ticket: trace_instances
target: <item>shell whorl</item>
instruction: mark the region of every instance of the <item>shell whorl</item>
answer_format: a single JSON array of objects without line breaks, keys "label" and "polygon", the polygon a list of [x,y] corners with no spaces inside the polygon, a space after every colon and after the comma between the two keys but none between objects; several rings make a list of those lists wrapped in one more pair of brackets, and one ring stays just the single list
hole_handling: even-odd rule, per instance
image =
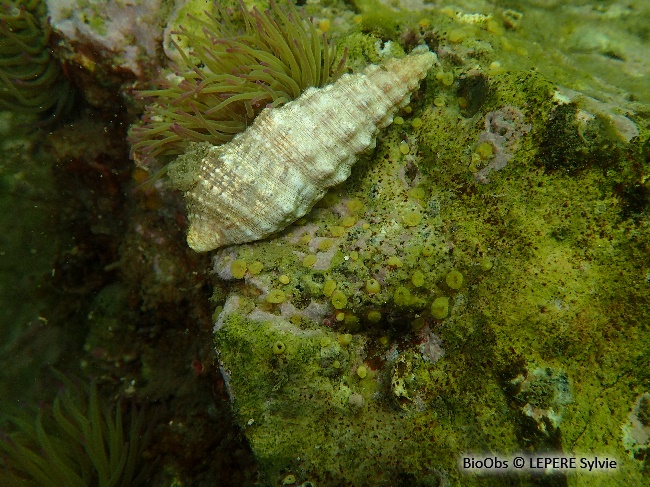
[{"label": "shell whorl", "polygon": [[334,83],[321,88],[309,88],[297,99],[279,108],[265,109],[247,130],[223,146],[212,146],[204,153],[185,195],[188,209],[189,225],[187,240],[190,247],[197,252],[212,250],[219,247],[262,239],[284,228],[308,212],[324,195],[327,189],[347,179],[357,154],[374,145],[377,131],[391,123],[395,111],[409,102],[410,95],[417,87],[435,61],[434,53],[424,51],[388,61],[384,66],[370,65],[361,73],[344,75]]}]

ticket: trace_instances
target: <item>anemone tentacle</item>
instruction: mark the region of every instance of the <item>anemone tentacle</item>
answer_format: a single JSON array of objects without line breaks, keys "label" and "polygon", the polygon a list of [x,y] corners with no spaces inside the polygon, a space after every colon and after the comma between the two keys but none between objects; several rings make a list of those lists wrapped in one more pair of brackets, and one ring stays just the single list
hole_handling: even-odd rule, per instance
[{"label": "anemone tentacle", "polygon": [[219,17],[207,14],[205,19],[189,18],[201,26],[203,35],[192,33],[181,26],[174,34],[187,40],[193,48],[189,55],[172,39],[181,56],[175,79],[162,81],[160,89],[141,91],[137,96],[151,99],[152,103],[145,110],[141,123],[130,130],[129,139],[132,145],[132,158],[146,162],[152,158],[181,154],[189,142],[207,141],[216,145],[227,142],[247,127],[264,108],[279,106],[296,98],[310,86],[322,86],[337,79],[345,69],[345,53],[337,65],[336,47],[307,17],[290,3],[283,8],[271,0],[270,9],[260,12],[256,7],[249,11],[241,1],[240,10],[243,20],[243,30],[238,31],[225,11],[219,7]]}]

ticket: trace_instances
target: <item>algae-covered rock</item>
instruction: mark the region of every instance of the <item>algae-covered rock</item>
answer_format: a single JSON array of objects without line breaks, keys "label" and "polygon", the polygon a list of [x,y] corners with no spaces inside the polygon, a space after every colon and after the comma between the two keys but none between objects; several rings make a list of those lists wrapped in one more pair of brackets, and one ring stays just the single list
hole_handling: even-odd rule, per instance
[{"label": "algae-covered rock", "polygon": [[[149,485],[437,486],[442,485],[647,485],[650,468],[650,227],[650,95],[647,30],[649,2],[470,1],[442,2],[368,0],[300,2],[320,33],[330,36],[351,73],[426,46],[438,59],[410,101],[379,134],[375,150],[360,157],[349,180],[326,195],[309,214],[281,233],[253,244],[225,248],[200,259],[185,247],[185,211],[160,178],[165,170],[149,178],[142,168],[130,174],[125,129],[136,117],[132,91],[165,86],[150,84],[159,76],[172,83],[181,58],[191,70],[207,68],[191,53],[217,3],[203,0],[168,1],[49,0],[48,12],[55,35],[37,51],[64,60],[65,72],[96,109],[74,112],[70,125],[30,135],[28,144],[5,128],[8,119],[1,117],[0,200],[6,229],[0,239],[2,367],[7,378],[0,386],[2,404],[37,395],[33,371],[52,363],[77,363],[111,398],[124,395],[166,410],[159,420],[147,409],[156,438],[146,460],[161,461]],[[518,455],[606,458],[617,463],[595,473],[578,468],[545,476],[524,470],[487,478],[468,471],[461,459],[489,456],[510,462]],[[234,32],[245,32],[238,0],[222,0],[218,7]],[[183,116],[200,123],[203,115],[188,96]],[[245,0],[246,8],[268,9],[269,1]],[[192,180],[174,181],[185,190]]]},{"label": "algae-covered rock", "polygon": [[[430,42],[440,59],[411,103],[379,137],[376,150],[359,161],[347,182],[333,190],[302,220],[268,240],[220,250],[214,257],[215,273],[232,285],[216,317],[215,342],[237,417],[262,467],[266,483],[281,486],[284,478],[320,485],[480,485],[483,479],[465,472],[459,459],[473,452],[511,458],[518,453],[550,452],[579,458],[597,450],[616,460],[620,468],[599,474],[641,485],[648,468],[638,453],[646,443],[621,436],[622,427],[639,432],[641,420],[628,417],[631,406],[642,412],[641,394],[648,392],[649,282],[648,182],[649,172],[647,112],[626,111],[593,96],[602,86],[595,81],[582,93],[548,69],[510,69],[526,47],[513,11],[482,16],[443,8],[428,15],[413,14],[410,33],[407,20],[396,16],[402,43]],[[557,472],[562,481],[591,484],[583,470]],[[523,474],[521,486],[534,482]]]},{"label": "algae-covered rock", "polygon": [[[364,335],[356,335],[349,344],[344,336],[326,328],[301,327],[279,318],[259,314],[246,318],[234,311],[225,315],[216,336],[216,344],[221,353],[223,369],[238,419],[270,485],[281,485],[286,475],[294,475],[299,482],[311,482],[315,485],[391,485],[403,471],[443,478],[443,474],[427,467],[441,462],[445,455],[451,458],[453,451],[444,446],[433,448],[423,457],[423,448],[414,448],[414,444],[431,445],[434,418],[403,413],[397,404],[399,393],[390,398],[391,377],[387,375],[388,368],[366,362],[373,353],[368,351],[371,344]],[[410,376],[404,379],[411,388],[425,387],[430,367],[420,359],[410,370],[416,370],[423,378]],[[282,353],[278,353],[276,346],[280,342],[283,346]],[[397,365],[395,358],[385,357],[388,362]]]}]

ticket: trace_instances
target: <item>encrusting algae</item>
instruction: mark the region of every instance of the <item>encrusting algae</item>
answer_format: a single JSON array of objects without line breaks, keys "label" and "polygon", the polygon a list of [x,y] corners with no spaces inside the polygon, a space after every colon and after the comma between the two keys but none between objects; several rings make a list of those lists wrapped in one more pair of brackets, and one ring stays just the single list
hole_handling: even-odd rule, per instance
[{"label": "encrusting algae", "polygon": [[[43,281],[28,279],[38,293],[54,287],[54,298],[15,321],[29,358],[42,349],[41,363],[53,360],[59,340],[79,343],[61,361],[79,364],[109,391],[162,406],[164,418],[152,425],[157,440],[143,460],[161,462],[151,476],[141,474],[141,414],[126,429],[119,408],[105,407],[93,392],[44,405],[36,422],[2,420],[0,484],[76,485],[99,484],[201,485],[265,485],[482,486],[487,478],[467,472],[458,460],[470,452],[502,456],[564,451],[567,456],[607,455],[620,466],[607,472],[517,473],[514,482],[523,487],[542,483],[646,485],[650,466],[650,266],[650,133],[647,80],[650,64],[637,53],[647,52],[647,2],[601,2],[576,8],[556,1],[508,3],[508,7],[464,0],[447,7],[436,2],[377,2],[309,1],[302,9],[252,0],[260,11],[225,0],[203,19],[181,15],[216,3],[160,1],[160,21],[177,4],[163,44],[178,47],[179,71],[148,94],[153,102],[140,126],[131,132],[135,159],[144,166],[167,165],[170,184],[187,194],[187,205],[161,181],[130,194],[124,142],[116,106],[84,110],[76,122],[29,144],[10,136],[2,140],[7,162],[20,167],[11,176],[0,166],[1,191],[39,205],[53,194],[28,175],[39,162],[63,191],[55,215],[84,228],[71,239],[47,239],[15,217],[27,255],[49,246]],[[404,90],[379,121],[354,119],[370,108],[344,90],[376,86],[379,77]],[[69,19],[98,32],[104,25],[91,14],[99,8],[143,10],[145,2],[79,0]],[[318,189],[305,197],[290,170],[278,163],[275,181],[256,158],[240,173],[237,161],[251,162],[250,147],[298,167]],[[89,61],[74,83],[109,91],[129,104],[131,79],[111,91],[101,65]],[[296,133],[336,158],[348,172],[304,163]],[[191,226],[212,220],[229,239],[214,242],[191,229],[191,245],[211,255],[197,255],[182,243],[188,208]],[[59,32],[57,54],[86,59],[93,53]],[[337,118],[318,101],[331,90],[340,93],[327,103],[352,114]],[[13,263],[6,245],[15,246],[13,227],[0,247],[0,266]],[[418,66],[408,83],[394,83],[399,66]],[[0,363],[16,370],[12,336]],[[40,145],[58,159],[51,167],[36,158]],[[160,47],[162,21],[146,28]],[[241,145],[246,126],[255,136],[255,144]],[[100,141],[111,148],[111,154],[89,150]],[[260,230],[270,208],[280,216]],[[104,183],[81,189],[91,174]],[[286,124],[275,123],[293,108],[299,107]],[[28,381],[11,376],[11,392]],[[142,168],[131,177],[139,185],[147,176]],[[635,52],[626,47],[630,39],[646,47]],[[215,193],[224,198],[212,206],[203,203]],[[5,196],[11,216],[21,208]],[[616,18],[625,35],[608,28]],[[97,130],[77,130],[90,121]],[[335,37],[338,50],[322,33]]]},{"label": "encrusting algae", "polygon": [[[220,141],[196,142],[154,155],[162,157],[185,153],[169,166],[170,183],[185,192],[190,219],[189,244],[197,251],[212,250],[215,275],[227,282],[213,298],[218,304],[214,337],[237,418],[270,483],[290,481],[328,485],[394,485],[404,477],[428,485],[480,481],[459,471],[458,456],[479,446],[495,452],[590,449],[604,430],[610,447],[630,466],[635,480],[643,476],[641,462],[627,457],[617,436],[630,408],[647,386],[635,371],[649,358],[636,336],[646,337],[638,317],[645,316],[647,271],[641,264],[647,249],[647,128],[635,118],[638,138],[621,141],[604,113],[594,115],[535,70],[509,71],[502,67],[525,50],[515,39],[517,33],[498,12],[491,16],[435,7],[425,23],[412,12],[397,16],[385,8],[360,3],[356,31],[338,42],[349,49],[349,66],[370,66],[316,88],[306,88],[294,100],[259,112],[248,131],[219,146]],[[318,138],[333,116],[316,101],[319,95],[379,73],[383,76],[399,63],[420,63],[412,102],[398,101],[389,117],[364,132],[364,147],[374,147],[375,130],[384,125],[373,155],[359,157],[348,179],[303,163],[303,147],[290,136],[305,129],[321,154],[341,148],[340,159],[357,157],[340,137]],[[271,152],[292,165],[239,172],[239,163]],[[361,113],[366,109],[348,95],[331,104]],[[592,407],[596,397],[605,397],[614,406],[607,417]],[[307,187],[302,174],[321,185],[306,198],[295,188]],[[315,21],[329,32],[339,26]],[[580,165],[572,166],[573,155],[581,153]],[[330,122],[349,132],[344,121]],[[372,466],[359,472],[351,464]],[[328,11],[309,4],[314,13]],[[390,472],[374,467],[391,464]],[[626,282],[624,293],[615,279]],[[298,107],[285,124],[283,117]]]},{"label": "encrusting algae", "polygon": [[[427,77],[426,89],[410,112],[398,111],[404,122],[387,127],[373,156],[358,163],[360,168],[301,220],[276,238],[216,251],[214,264],[217,275],[230,258],[263,259],[266,271],[246,292],[232,291],[218,320],[215,340],[225,367],[232,371],[236,407],[245,409],[240,418],[264,416],[265,424],[246,433],[269,472],[296,471],[308,461],[310,472],[341,472],[334,481],[316,475],[299,479],[330,485],[364,483],[370,474],[374,485],[395,485],[397,475],[341,468],[342,458],[375,465],[398,465],[397,470],[437,486],[443,474],[429,476],[428,465],[442,466],[453,482],[479,483],[458,471],[456,458],[479,444],[496,451],[518,451],[524,443],[534,448],[570,448],[570,441],[591,445],[572,420],[593,409],[586,389],[576,398],[574,383],[592,387],[585,374],[593,364],[581,346],[585,333],[600,346],[611,349],[594,328],[615,332],[593,313],[620,313],[605,309],[589,290],[598,281],[613,299],[648,301],[642,284],[632,284],[635,264],[622,257],[634,298],[624,295],[615,284],[598,280],[611,255],[590,228],[599,228],[611,235],[622,233],[603,221],[616,216],[618,209],[602,202],[602,188],[611,184],[598,168],[574,176],[544,174],[534,157],[540,141],[532,136],[544,129],[557,102],[549,82],[535,73],[508,73],[490,78],[490,91],[475,115],[464,116],[473,105],[470,94],[464,109],[457,102],[455,83],[467,76],[449,59],[439,60],[453,75],[450,85]],[[480,142],[487,120],[512,112],[502,107],[517,107],[522,119],[501,117],[505,123],[525,125],[506,165],[486,184],[477,181],[469,169],[473,151],[480,151],[489,165],[490,155]],[[283,370],[294,371],[278,393],[259,394],[269,373],[281,373],[265,359],[263,344],[279,335],[295,341]],[[290,276],[284,307],[265,315],[256,310],[265,308],[251,295],[272,285],[280,274]],[[610,440],[616,444],[618,425],[635,399],[626,391],[627,401],[610,425]],[[537,398],[535,374],[546,367],[553,372]],[[303,429],[298,437],[284,431],[285,412]],[[615,333],[617,342],[640,352],[642,346]],[[235,352],[242,342],[254,350],[244,359]],[[580,258],[586,253],[597,258],[599,270]],[[307,268],[302,263],[306,255],[317,255],[317,263]],[[636,260],[643,254],[642,247],[628,241]],[[552,228],[568,224],[578,227],[553,234]],[[600,425],[588,420],[584,423],[597,435]],[[437,107],[433,99],[443,95],[448,103]],[[623,172],[632,167],[623,158],[618,161]],[[300,450],[300,463],[285,456]],[[319,247],[322,238],[331,239],[326,248]],[[629,382],[644,387],[631,373]],[[408,155],[400,149],[408,138]]]}]

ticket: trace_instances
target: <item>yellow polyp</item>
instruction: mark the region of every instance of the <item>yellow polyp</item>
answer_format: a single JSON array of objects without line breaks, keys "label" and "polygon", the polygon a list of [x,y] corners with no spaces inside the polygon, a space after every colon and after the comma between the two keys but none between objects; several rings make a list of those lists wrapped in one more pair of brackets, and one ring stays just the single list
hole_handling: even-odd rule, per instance
[{"label": "yellow polyp", "polygon": [[284,353],[286,351],[286,347],[284,343],[280,341],[276,341],[272,346],[272,350],[275,355],[279,355]]},{"label": "yellow polyp", "polygon": [[247,269],[247,265],[246,261],[241,259],[237,259],[232,262],[230,267],[230,271],[233,277],[237,279],[241,279],[245,276]]},{"label": "yellow polyp", "polygon": [[150,175],[147,171],[141,168],[137,167],[133,170],[133,171],[131,176],[134,181],[139,184],[143,183],[149,179]]},{"label": "yellow polyp", "polygon": [[282,485],[292,485],[296,484],[297,480],[297,477],[293,474],[287,474],[282,481]]},{"label": "yellow polyp", "polygon": [[441,80],[442,84],[446,86],[450,86],[453,84],[454,80],[454,76],[452,72],[446,72],[442,75]]},{"label": "yellow polyp", "polygon": [[330,344],[331,346],[332,341],[329,336],[325,336],[320,339],[320,346],[324,348],[329,346]]},{"label": "yellow polyp", "polygon": [[368,294],[375,294],[381,291],[381,286],[378,280],[377,280],[373,278],[366,281],[365,288],[365,289]]},{"label": "yellow polyp", "polygon": [[351,313],[345,313],[344,319],[343,321],[345,326],[347,330],[352,331],[356,331],[359,327],[360,322],[359,317]]},{"label": "yellow polyp", "polygon": [[487,271],[491,269],[493,266],[493,261],[488,258],[482,258],[479,263],[480,266],[483,271]]},{"label": "yellow polyp", "polygon": [[385,335],[381,337],[380,337],[379,341],[382,346],[387,347],[389,344],[390,346],[390,337]]},{"label": "yellow polyp", "polygon": [[434,318],[439,319],[443,319],[447,317],[449,313],[449,298],[445,297],[437,297],[433,302],[431,306],[431,313]]},{"label": "yellow polyp", "polygon": [[419,225],[422,219],[422,215],[418,210],[409,211],[403,215],[403,219],[405,226],[409,227],[413,227]]},{"label": "yellow polyp", "polygon": [[290,322],[291,323],[297,326],[299,326],[302,322],[303,321],[301,316],[297,314],[295,314],[291,316],[289,320]]},{"label": "yellow polyp", "polygon": [[404,119],[400,116],[397,116],[393,119],[393,123],[397,125],[401,125],[404,123]]},{"label": "yellow polyp", "polygon": [[504,34],[505,30],[502,23],[497,20],[493,18],[491,18],[487,20],[486,25],[486,30],[489,32],[500,36]]},{"label": "yellow polyp", "polygon": [[345,229],[343,226],[332,226],[330,229],[330,234],[334,237],[340,237],[344,235]]},{"label": "yellow polyp", "polygon": [[346,347],[351,344],[353,340],[353,336],[350,334],[342,334],[344,335],[339,335],[338,340],[340,345]]},{"label": "yellow polyp", "polygon": [[324,251],[328,250],[333,246],[333,242],[331,239],[325,238],[319,242],[318,247],[319,250]]},{"label": "yellow polyp", "polygon": [[279,304],[285,301],[286,297],[285,293],[283,291],[279,290],[272,290],[267,294],[266,299],[267,303],[275,304]]},{"label": "yellow polyp", "polygon": [[317,260],[317,256],[312,254],[308,254],[310,255],[307,255],[303,258],[302,263],[303,267],[311,267],[315,264]]},{"label": "yellow polyp", "polygon": [[388,258],[386,262],[388,266],[397,267],[397,268],[401,268],[403,264],[401,259],[400,258],[395,256],[392,256]]},{"label": "yellow polyp", "polygon": [[455,29],[457,30],[452,30],[449,34],[448,38],[450,42],[455,43],[459,43],[463,41],[465,37],[465,33],[461,30],[459,29]]},{"label": "yellow polyp", "polygon": [[330,279],[326,280],[323,286],[323,293],[326,297],[330,297],[336,289],[337,285],[338,284],[334,281]]},{"label": "yellow polyp", "polygon": [[425,277],[424,275],[421,271],[417,270],[412,274],[411,280],[414,286],[419,287],[423,286],[425,282]]},{"label": "yellow polyp", "polygon": [[358,199],[352,199],[346,203],[346,206],[348,210],[355,213],[360,211],[364,209],[364,205],[362,201]]},{"label": "yellow polyp", "polygon": [[444,97],[443,96],[439,96],[434,98],[433,102],[436,107],[442,107],[446,106],[446,101]]},{"label": "yellow polyp", "polygon": [[345,319],[345,313],[343,312],[338,312],[335,316],[336,321],[341,322],[343,322]]},{"label": "yellow polyp", "polygon": [[481,160],[480,156],[479,155],[474,153],[472,156],[471,161],[468,167],[468,170],[473,173],[478,171],[479,169],[479,164]]},{"label": "yellow polyp", "polygon": [[408,306],[411,302],[411,293],[406,287],[400,286],[395,291],[393,297],[394,303],[398,306]]},{"label": "yellow polyp", "polygon": [[410,152],[410,148],[407,142],[403,141],[402,141],[399,148],[401,153],[404,155],[406,155]]},{"label": "yellow polyp", "polygon": [[248,267],[248,271],[249,271],[251,275],[256,275],[260,274],[263,269],[263,263],[259,261],[253,261]]},{"label": "yellow polyp", "polygon": [[312,238],[311,235],[307,234],[305,234],[301,236],[298,242],[301,244],[305,244],[305,245],[310,243]]},{"label": "yellow polyp", "polygon": [[328,32],[331,27],[331,21],[328,19],[323,19],[319,21],[318,25],[318,29],[322,32]]},{"label": "yellow polyp", "polygon": [[348,228],[354,226],[357,220],[355,217],[351,216],[347,216],[341,220],[341,225]]},{"label": "yellow polyp", "polygon": [[372,310],[368,312],[367,316],[367,320],[372,323],[377,323],[381,320],[382,316],[381,312],[380,312],[376,310]]},{"label": "yellow polyp", "polygon": [[337,369],[341,368],[341,364],[339,360],[334,360],[332,363],[332,367],[336,369]]},{"label": "yellow polyp", "polygon": [[331,299],[332,305],[333,305],[335,309],[339,310],[345,308],[347,304],[347,298],[345,294],[340,291],[336,291],[332,294]]},{"label": "yellow polyp", "polygon": [[502,65],[500,61],[495,61],[491,63],[490,62],[489,68],[490,74],[494,75],[502,73],[504,70]]},{"label": "yellow polyp", "polygon": [[482,159],[488,159],[492,157],[494,153],[492,144],[488,142],[484,142],[480,144],[479,144],[477,148],[476,147],[476,152],[480,157]]},{"label": "yellow polyp", "polygon": [[350,260],[355,261],[356,261],[359,259],[359,255],[357,251],[351,251],[349,254]]},{"label": "yellow polyp", "polygon": [[447,17],[455,18],[455,13],[453,8],[449,6],[448,6],[440,9],[440,13],[449,16]]},{"label": "yellow polyp", "polygon": [[408,195],[411,198],[417,200],[421,200],[425,199],[426,195],[426,193],[424,189],[420,187],[416,187],[409,190]]},{"label": "yellow polyp", "polygon": [[411,122],[411,124],[414,129],[418,129],[419,128],[423,125],[421,118],[415,117]]},{"label": "yellow polyp", "polygon": [[338,195],[335,194],[328,191],[319,203],[318,206],[323,207],[330,207],[338,203],[340,199]]},{"label": "yellow polyp", "polygon": [[432,245],[431,245],[428,244],[423,247],[421,252],[423,256],[428,257],[434,254],[434,249]]},{"label": "yellow polyp", "polygon": [[371,225],[368,223],[363,223],[362,226],[363,229],[366,230],[370,229]]},{"label": "yellow polyp", "polygon": [[418,21],[418,26],[423,29],[427,28],[430,24],[430,20],[426,18],[422,18],[422,19]]},{"label": "yellow polyp", "polygon": [[287,285],[290,281],[290,280],[289,276],[282,274],[284,275],[279,276],[278,280],[283,284]]},{"label": "yellow polyp", "polygon": [[368,370],[364,365],[360,365],[357,369],[356,371],[357,375],[360,379],[362,379],[366,378],[368,374]]},{"label": "yellow polyp", "polygon": [[467,99],[463,97],[458,97],[457,100],[457,102],[460,108],[462,109],[466,109],[469,105],[469,103]]},{"label": "yellow polyp", "polygon": [[414,332],[418,332],[422,330],[426,324],[425,320],[421,317],[417,317],[419,318],[414,319],[412,323],[411,324],[411,328]]},{"label": "yellow polyp", "polygon": [[461,288],[463,283],[463,275],[459,271],[453,270],[447,274],[446,278],[446,282],[448,286],[452,289],[456,290]]},{"label": "yellow polyp", "polygon": [[412,113],[413,109],[410,105],[403,108],[403,112],[408,114]]}]

